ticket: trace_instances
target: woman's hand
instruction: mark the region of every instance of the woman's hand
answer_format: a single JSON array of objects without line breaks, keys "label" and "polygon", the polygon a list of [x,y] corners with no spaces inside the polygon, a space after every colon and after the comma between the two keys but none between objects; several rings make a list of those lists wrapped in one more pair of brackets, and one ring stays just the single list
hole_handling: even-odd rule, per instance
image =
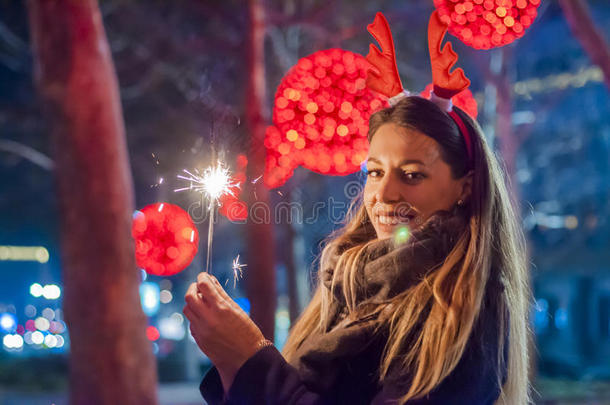
[{"label": "woman's hand", "polygon": [[247,360],[257,352],[264,337],[261,331],[248,316],[227,294],[214,276],[202,272],[197,277],[197,282],[190,285],[185,296],[186,304],[182,310],[190,322],[190,331],[201,350],[208,356],[219,372],[225,391],[229,389],[238,370]]}]

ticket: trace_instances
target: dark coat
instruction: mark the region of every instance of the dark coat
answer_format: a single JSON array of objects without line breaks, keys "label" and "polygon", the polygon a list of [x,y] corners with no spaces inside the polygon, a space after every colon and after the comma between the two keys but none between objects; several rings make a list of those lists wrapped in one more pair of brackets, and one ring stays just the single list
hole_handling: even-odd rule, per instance
[{"label": "dark coat", "polygon": [[[393,369],[390,376],[380,385],[377,380],[381,357],[387,340],[387,330],[374,328],[374,316],[362,316],[353,321],[345,317],[340,292],[336,297],[337,307],[330,310],[334,320],[325,332],[312,333],[299,347],[293,365],[288,364],[274,347],[268,347],[259,351],[240,368],[226,398],[216,369],[211,370],[201,383],[200,391],[209,404],[350,404],[389,404],[405,393],[413,374],[407,370]],[[366,256],[359,262],[355,273],[364,289],[356,296],[360,303],[384,302],[415,283],[422,274],[434,268],[445,259],[466,224],[464,216],[455,213],[443,212],[435,215],[413,233],[407,243],[394,246],[391,241],[381,240],[369,246]],[[497,354],[497,309],[503,285],[493,275],[488,283],[482,307],[462,357],[456,368],[435,389],[422,399],[408,401],[409,405],[435,405],[446,404],[491,405],[498,398],[500,390],[496,375],[501,374],[505,379],[506,370],[498,374]],[[322,281],[328,289],[333,271],[342,271],[330,260]],[[330,257],[337,258],[340,252],[335,252]],[[507,344],[503,355],[507,361]]]},{"label": "dark coat", "polygon": [[[302,381],[297,370],[286,362],[280,353],[273,347],[267,347],[259,351],[240,368],[225,399],[220,377],[215,367],[209,371],[200,385],[200,392],[208,404],[279,404],[283,405],[336,404],[393,404],[391,399],[400,396],[400,391],[395,387],[388,384],[379,387],[375,377],[385,341],[381,337],[372,343],[356,358],[344,364],[340,379],[330,392],[318,393],[310,390]],[[487,294],[484,306],[471,335],[462,358],[452,373],[441,382],[439,386],[422,399],[409,401],[407,405],[492,405],[499,395],[500,390],[496,378],[498,368],[496,359],[497,347],[497,333],[494,306],[494,294]],[[503,382],[506,377],[506,368],[502,373]],[[507,343],[504,354],[507,360]]]}]

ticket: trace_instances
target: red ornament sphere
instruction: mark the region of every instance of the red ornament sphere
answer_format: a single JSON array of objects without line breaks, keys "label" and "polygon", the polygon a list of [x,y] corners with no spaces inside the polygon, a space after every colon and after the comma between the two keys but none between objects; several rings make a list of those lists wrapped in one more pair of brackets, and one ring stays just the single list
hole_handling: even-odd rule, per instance
[{"label": "red ornament sphere", "polygon": [[287,74],[280,83],[275,98],[273,117],[273,126],[268,127],[264,142],[267,152],[264,182],[270,188],[281,186],[292,175],[295,168],[299,165],[318,173],[329,175],[346,175],[360,169],[360,164],[365,160],[368,150],[367,134],[369,117],[374,112],[387,106],[387,99],[366,87],[366,78],[370,65],[362,55],[340,49],[330,49],[317,52],[301,59]]},{"label": "red ornament sphere", "polygon": [[[474,119],[476,119],[478,114],[478,108],[477,103],[471,91],[467,88],[451,98],[453,106],[454,105],[465,111],[468,115]],[[431,83],[426,86],[426,88],[419,94],[424,98],[428,99],[433,89],[433,84]]]},{"label": "red ornament sphere", "polygon": [[466,44],[476,49],[489,49],[506,45],[523,36],[526,29],[530,27],[537,15],[537,10],[542,0],[434,0],[434,4],[442,21],[448,25],[449,32]]},{"label": "red ornament sphere", "polygon": [[147,206],[134,213],[132,225],[132,235],[135,241],[135,248],[137,265],[153,275],[167,276],[175,274],[181,271],[189,265],[197,253],[199,241],[199,235],[197,229],[187,212],[178,206],[167,203],[156,203]]}]

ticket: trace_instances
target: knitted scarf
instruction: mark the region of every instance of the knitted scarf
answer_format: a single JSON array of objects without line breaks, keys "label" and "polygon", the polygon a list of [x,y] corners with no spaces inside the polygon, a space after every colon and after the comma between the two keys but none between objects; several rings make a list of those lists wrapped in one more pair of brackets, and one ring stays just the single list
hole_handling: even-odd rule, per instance
[{"label": "knitted scarf", "polygon": [[[361,367],[371,369],[371,362],[375,363],[374,374],[378,371],[381,354],[388,336],[379,327],[378,321],[381,309],[392,310],[386,305],[392,298],[420,282],[425,275],[440,266],[454,246],[467,224],[466,216],[456,209],[451,212],[441,211],[434,215],[420,227],[413,231],[406,243],[398,244],[392,239],[378,240],[367,246],[357,262],[356,276],[358,288],[356,293],[358,308],[366,311],[355,311],[361,315],[355,317],[348,314],[342,287],[343,281],[343,268],[337,268],[336,264],[345,247],[336,247],[331,251],[325,268],[321,269],[320,280],[330,292],[333,278],[335,283],[333,290],[334,299],[329,309],[329,321],[324,332],[314,332],[299,346],[292,364],[297,368],[302,379],[310,388],[320,392],[329,391],[345,373],[346,366],[352,370]],[[362,382],[369,381],[375,376],[370,374],[362,376]],[[367,313],[366,308],[375,308]],[[370,346],[375,345],[374,351]],[[363,363],[358,365],[360,359]]]}]

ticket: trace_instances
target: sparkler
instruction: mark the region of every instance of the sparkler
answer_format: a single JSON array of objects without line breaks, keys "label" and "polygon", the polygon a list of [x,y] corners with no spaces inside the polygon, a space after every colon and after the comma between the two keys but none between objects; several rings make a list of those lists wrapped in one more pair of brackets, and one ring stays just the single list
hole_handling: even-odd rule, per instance
[{"label": "sparkler", "polygon": [[186,175],[177,175],[178,178],[189,182],[189,186],[174,190],[175,192],[186,191],[188,190],[198,192],[205,196],[209,199],[209,206],[210,218],[209,222],[206,267],[206,272],[210,272],[211,252],[213,237],[215,211],[221,197],[228,194],[234,196],[233,189],[240,186],[239,182],[234,182],[231,177],[231,173],[227,167],[219,160],[215,166],[211,166],[207,168],[202,172],[195,168],[192,172],[185,169],[183,170]]},{"label": "sparkler", "polygon": [[235,290],[236,286],[236,283],[239,278],[243,277],[243,272],[242,268],[247,266],[247,264],[240,264],[239,261],[239,253],[236,258],[233,260],[232,265],[234,288]]}]

